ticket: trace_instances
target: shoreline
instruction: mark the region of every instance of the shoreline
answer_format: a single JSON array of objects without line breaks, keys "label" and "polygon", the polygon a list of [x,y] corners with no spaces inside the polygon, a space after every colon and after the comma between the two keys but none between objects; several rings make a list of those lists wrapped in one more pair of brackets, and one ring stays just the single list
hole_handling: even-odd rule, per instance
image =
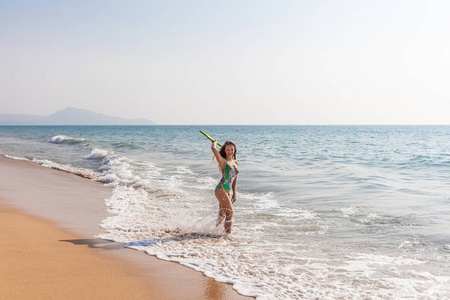
[{"label": "shoreline", "polygon": [[[104,200],[112,194],[111,189],[97,182],[72,174],[39,166],[29,161],[20,161],[0,156],[0,181],[1,213],[15,215],[11,219],[15,225],[22,217],[35,218],[36,222],[47,222],[49,226],[77,237],[67,239],[63,246],[76,249],[84,249],[88,252],[93,252],[101,258],[110,259],[125,265],[124,268],[137,273],[139,278],[146,281],[152,293],[157,293],[157,299],[253,299],[255,298],[243,296],[234,291],[230,284],[220,283],[203,275],[202,273],[176,263],[162,260],[136,250],[126,248],[120,243],[116,243],[95,237],[104,231],[99,225],[104,218],[108,216]],[[20,248],[16,247],[10,250],[11,260],[15,257]],[[44,253],[52,251],[50,247],[44,249]],[[17,245],[14,241],[11,245]]]}]

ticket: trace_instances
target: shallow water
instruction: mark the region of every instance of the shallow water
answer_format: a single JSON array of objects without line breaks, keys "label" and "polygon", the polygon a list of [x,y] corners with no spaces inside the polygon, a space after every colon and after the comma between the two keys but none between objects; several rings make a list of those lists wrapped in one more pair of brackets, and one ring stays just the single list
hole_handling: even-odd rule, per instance
[{"label": "shallow water", "polygon": [[[113,197],[104,200],[111,214],[102,224],[109,232],[101,237],[126,243],[132,247],[164,259],[175,261],[201,271],[217,280],[232,283],[241,294],[256,296],[260,299],[334,299],[338,298],[353,299],[441,299],[450,298],[450,127],[446,126],[146,126],[140,127],[114,126],[4,127],[0,128],[0,153],[15,158],[25,158],[47,167],[54,167],[92,176],[114,189]],[[240,172],[238,182],[238,200],[235,205],[233,235],[226,236],[222,228],[216,228],[217,206],[213,191],[220,177],[216,163],[212,162],[211,143],[198,130],[203,130],[222,142],[230,138],[237,143]]]}]

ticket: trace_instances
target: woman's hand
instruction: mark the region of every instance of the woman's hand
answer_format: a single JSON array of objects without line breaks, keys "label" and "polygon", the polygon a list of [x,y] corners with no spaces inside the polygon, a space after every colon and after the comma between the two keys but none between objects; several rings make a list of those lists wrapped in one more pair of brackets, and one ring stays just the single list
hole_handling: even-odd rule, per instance
[{"label": "woman's hand", "polygon": [[231,200],[233,204],[237,199],[237,197],[236,193],[234,193]]},{"label": "woman's hand", "polygon": [[216,149],[217,143],[217,142],[215,139],[212,143],[212,148]]}]

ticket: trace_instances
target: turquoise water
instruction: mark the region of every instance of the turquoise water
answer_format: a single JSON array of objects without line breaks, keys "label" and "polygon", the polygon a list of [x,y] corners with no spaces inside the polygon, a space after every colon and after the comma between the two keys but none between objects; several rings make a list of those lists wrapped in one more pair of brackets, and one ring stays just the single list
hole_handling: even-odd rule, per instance
[{"label": "turquoise water", "polygon": [[[108,231],[101,237],[116,240],[160,258],[175,261],[200,271],[217,280],[232,283],[240,293],[264,299],[333,299],[337,298],[354,299],[444,299],[450,297],[450,126],[135,126],[37,126],[11,127],[1,126],[0,131],[0,153],[15,159],[27,159],[41,165],[92,175],[114,190],[113,197],[104,200],[111,215],[100,224]],[[235,204],[233,235],[226,237],[221,227],[216,229],[217,204],[213,189],[221,177],[216,164],[212,159],[211,144],[198,130],[203,130],[221,142],[231,139],[237,144],[240,170],[238,181],[238,200]]]}]

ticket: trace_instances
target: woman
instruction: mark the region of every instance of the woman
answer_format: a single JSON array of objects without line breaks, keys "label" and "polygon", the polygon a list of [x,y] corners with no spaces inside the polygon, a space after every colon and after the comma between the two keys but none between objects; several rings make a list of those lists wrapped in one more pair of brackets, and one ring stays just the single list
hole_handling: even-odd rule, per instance
[{"label": "woman", "polygon": [[[237,149],[235,144],[231,141],[226,141],[219,151],[216,148],[218,142],[214,141],[211,148],[219,164],[222,173],[222,177],[215,190],[215,195],[219,202],[219,215],[217,225],[221,224],[223,222],[227,233],[230,234],[232,230],[233,208],[232,203],[236,202],[236,189],[238,170],[238,163],[236,159],[236,155]],[[232,189],[232,196],[229,194]]]}]

